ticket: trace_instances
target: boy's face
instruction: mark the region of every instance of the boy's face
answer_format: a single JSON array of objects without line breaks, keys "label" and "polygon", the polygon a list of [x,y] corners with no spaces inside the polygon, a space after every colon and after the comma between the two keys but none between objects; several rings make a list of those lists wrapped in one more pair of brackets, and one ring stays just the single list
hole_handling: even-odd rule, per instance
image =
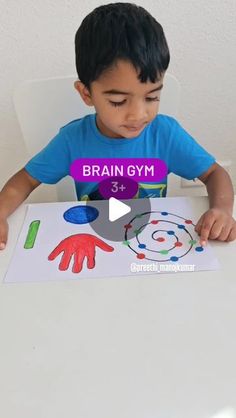
[{"label": "boy's face", "polygon": [[79,81],[75,81],[75,87],[87,105],[94,106],[97,114],[97,119],[96,121],[98,128],[103,135],[114,138],[132,138],[138,136],[142,131],[156,116],[159,108],[160,94],[163,82],[164,74],[159,81],[155,83],[149,81],[145,83],[141,83],[138,78],[138,74],[132,64],[123,60],[119,60],[115,66],[102,74],[97,80],[91,83],[90,91]]}]

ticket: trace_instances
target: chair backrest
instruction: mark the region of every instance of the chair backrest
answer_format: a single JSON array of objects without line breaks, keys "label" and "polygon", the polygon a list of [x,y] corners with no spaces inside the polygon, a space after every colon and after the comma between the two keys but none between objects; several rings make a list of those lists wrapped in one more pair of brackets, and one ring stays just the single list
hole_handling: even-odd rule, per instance
[{"label": "chair backrest", "polygon": [[[26,81],[19,85],[14,94],[13,100],[17,116],[26,146],[28,151],[32,156],[43,148],[57,133],[62,126],[73,120],[84,116],[89,113],[94,113],[94,108],[86,106],[74,88],[73,84],[76,79],[76,76],[61,77],[35,80]],[[160,113],[167,114],[176,117],[178,112],[180,97],[180,85],[177,79],[172,75],[168,73],[165,75],[164,86],[161,97],[160,108]],[[77,200],[76,196],[74,184],[71,178],[68,176],[57,183],[57,195],[59,201],[64,201]]]}]

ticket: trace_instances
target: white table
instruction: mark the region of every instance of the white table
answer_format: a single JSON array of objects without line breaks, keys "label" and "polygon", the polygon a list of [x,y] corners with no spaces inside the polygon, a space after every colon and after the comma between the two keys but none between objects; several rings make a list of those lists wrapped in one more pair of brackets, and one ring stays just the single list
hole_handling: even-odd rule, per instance
[{"label": "white table", "polygon": [[[211,242],[222,266],[221,270],[213,272],[177,273],[134,277],[45,283],[0,284],[0,418],[206,418],[213,418],[216,413],[227,407],[236,408],[236,243]],[[10,233],[8,248],[0,254],[0,279],[2,279],[10,259],[23,218],[25,207],[21,206],[10,219]],[[207,197],[193,198],[200,214],[207,209]]]}]

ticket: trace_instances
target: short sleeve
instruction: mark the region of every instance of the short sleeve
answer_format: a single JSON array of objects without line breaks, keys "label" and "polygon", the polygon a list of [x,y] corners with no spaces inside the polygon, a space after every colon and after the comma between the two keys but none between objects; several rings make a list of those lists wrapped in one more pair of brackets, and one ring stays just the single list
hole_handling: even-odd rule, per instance
[{"label": "short sleeve", "polygon": [[190,180],[196,178],[200,176],[209,169],[212,164],[216,161],[214,157],[210,154],[187,132],[183,128],[176,120],[172,118],[172,129],[170,130],[170,134],[167,145],[166,162],[168,167],[168,171],[173,173],[177,175]]},{"label": "short sleeve", "polygon": [[43,183],[54,184],[69,174],[70,160],[70,155],[67,142],[67,138],[62,128],[59,133],[50,141],[48,145],[44,148],[37,154],[26,164],[25,169],[32,177]]}]

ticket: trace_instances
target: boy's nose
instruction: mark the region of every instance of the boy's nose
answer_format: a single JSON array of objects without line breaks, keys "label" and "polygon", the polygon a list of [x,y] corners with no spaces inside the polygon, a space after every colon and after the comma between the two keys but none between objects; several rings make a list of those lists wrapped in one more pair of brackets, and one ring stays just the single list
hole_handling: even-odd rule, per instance
[{"label": "boy's nose", "polygon": [[126,119],[127,123],[135,125],[135,126],[138,125],[138,126],[146,122],[148,115],[145,106],[141,105],[143,104],[136,103],[129,107],[126,117]]}]

